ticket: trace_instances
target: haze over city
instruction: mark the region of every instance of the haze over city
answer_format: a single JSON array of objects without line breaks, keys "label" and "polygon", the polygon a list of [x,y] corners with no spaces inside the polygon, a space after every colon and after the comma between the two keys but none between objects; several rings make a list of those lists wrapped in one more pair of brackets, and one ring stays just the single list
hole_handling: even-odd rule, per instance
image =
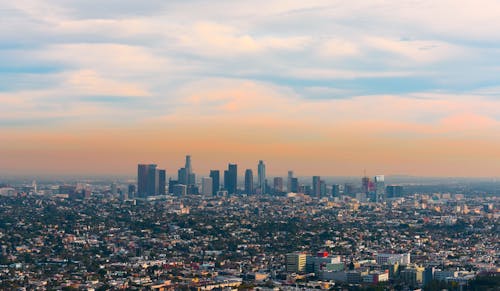
[{"label": "haze over city", "polygon": [[210,168],[223,168],[229,162],[238,162],[243,169],[251,167],[259,160],[267,160],[271,174],[282,174],[293,168],[298,175],[359,176],[364,172],[424,176],[498,177],[500,170],[500,142],[499,53],[500,5],[497,1],[417,1],[366,1],[355,3],[339,1],[107,1],[3,1],[0,10],[0,130],[0,172],[4,174],[133,174],[138,162],[157,163],[173,173],[182,163],[183,154],[189,153],[196,158],[196,171],[207,174]]}]

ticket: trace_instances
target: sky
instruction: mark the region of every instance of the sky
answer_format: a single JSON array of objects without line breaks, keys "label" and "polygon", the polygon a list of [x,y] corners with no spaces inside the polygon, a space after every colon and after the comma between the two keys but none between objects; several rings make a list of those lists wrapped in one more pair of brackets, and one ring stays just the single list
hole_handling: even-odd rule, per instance
[{"label": "sky", "polygon": [[191,154],[195,171],[204,175],[212,168],[224,170],[228,163],[238,163],[241,173],[246,168],[256,168],[259,159],[267,162],[267,173],[284,176],[290,168],[298,175],[359,176],[366,170],[367,174],[430,176],[500,177],[500,2],[487,0],[397,1],[287,1],[105,0],[0,0],[0,174],[134,174],[138,163],[156,163],[172,176],[183,164],[185,154]]}]

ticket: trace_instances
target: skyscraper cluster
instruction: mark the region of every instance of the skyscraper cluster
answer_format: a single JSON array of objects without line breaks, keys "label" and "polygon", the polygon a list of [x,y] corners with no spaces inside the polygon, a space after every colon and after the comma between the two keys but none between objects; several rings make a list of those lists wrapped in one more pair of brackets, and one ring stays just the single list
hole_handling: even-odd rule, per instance
[{"label": "skyscraper cluster", "polygon": [[166,195],[166,171],[163,169],[157,169],[157,164],[138,164],[137,189],[137,197],[144,198],[149,196],[162,195]]},{"label": "skyscraper cluster", "polygon": [[[198,182],[194,172],[190,155],[186,155],[185,166],[177,170],[177,179],[170,178],[166,185],[166,170],[158,169],[156,164],[138,164],[138,171],[136,196],[142,198],[158,195],[172,194],[176,196],[182,196],[188,194],[200,194],[207,196],[227,195],[236,194],[259,195],[266,194],[283,195],[288,192],[307,194],[319,198],[329,196],[338,197],[342,194],[372,201],[380,201],[386,198],[399,197],[404,193],[401,186],[385,186],[385,177],[377,174],[372,180],[365,175],[361,180],[361,189],[349,183],[344,185],[334,184],[330,186],[319,176],[313,176],[310,184],[299,184],[299,179],[294,176],[294,171],[287,171],[286,184],[283,177],[272,177],[270,186],[266,174],[266,165],[263,160],[258,160],[256,180],[255,182],[253,169],[245,169],[244,174],[244,179],[242,187],[238,187],[238,164],[229,163],[227,169],[223,171],[223,177],[219,170],[211,169],[208,177],[202,177]],[[129,194],[136,190],[129,188]]]}]

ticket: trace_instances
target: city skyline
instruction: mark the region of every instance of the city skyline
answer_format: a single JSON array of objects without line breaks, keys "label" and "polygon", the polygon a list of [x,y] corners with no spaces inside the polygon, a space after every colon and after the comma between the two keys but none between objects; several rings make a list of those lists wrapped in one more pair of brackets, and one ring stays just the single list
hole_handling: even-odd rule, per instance
[{"label": "city skyline", "polygon": [[497,1],[442,1],[394,2],[364,1],[360,3],[329,1],[192,1],[149,1],[145,3],[129,0],[119,2],[28,0],[6,2],[0,11],[4,29],[0,30],[0,131],[0,175],[131,175],[137,162],[162,164],[170,174],[181,165],[183,153],[189,152],[197,159],[197,172],[206,173],[213,167],[223,170],[230,162],[237,162],[241,170],[253,167],[254,161],[263,160],[269,165],[268,174],[283,173],[292,168],[300,175],[359,176],[363,170],[390,175],[450,177],[500,177],[500,110],[499,53],[500,5]]}]

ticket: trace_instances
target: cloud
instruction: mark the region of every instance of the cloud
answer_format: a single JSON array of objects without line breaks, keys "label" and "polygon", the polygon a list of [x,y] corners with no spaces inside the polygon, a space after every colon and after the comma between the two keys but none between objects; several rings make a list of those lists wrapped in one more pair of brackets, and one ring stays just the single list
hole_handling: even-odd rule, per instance
[{"label": "cloud", "polygon": [[[487,0],[483,2],[421,1],[388,2],[384,1],[260,1],[149,1],[145,3],[129,0],[96,1],[23,0],[6,2],[0,13],[0,127],[19,139],[24,134],[28,141],[34,130],[54,133],[52,146],[58,145],[56,136],[84,128],[90,131],[102,129],[101,135],[89,137],[113,142],[105,128],[111,128],[124,135],[115,141],[125,145],[132,131],[148,140],[155,136],[175,136],[189,144],[210,144],[210,150],[224,149],[225,153],[258,150],[254,155],[264,155],[267,149],[280,157],[282,148],[306,157],[313,151],[318,153],[311,160],[322,162],[319,152],[343,159],[330,151],[346,152],[354,161],[358,155],[369,161],[371,149],[379,154],[419,163],[402,154],[425,154],[424,146],[448,147],[458,140],[476,150],[477,157],[490,150],[499,138],[498,58],[499,2]],[[475,155],[473,151],[462,148],[455,153]],[[434,159],[447,154],[433,149]],[[152,152],[161,153],[160,145]],[[232,146],[224,145],[219,136]],[[141,152],[139,145],[132,150]]]},{"label": "cloud", "polygon": [[126,82],[120,82],[113,80],[101,78],[95,71],[89,70],[83,70],[81,71],[73,72],[67,77],[66,84],[64,91],[69,92],[73,92],[73,94],[83,96],[108,96],[131,97],[146,97],[151,95],[151,93],[137,85]]},{"label": "cloud", "polygon": [[304,48],[310,39],[306,36],[286,37],[278,37],[270,36],[256,37],[239,31],[234,27],[212,22],[199,22],[194,24],[191,28],[178,36],[179,46],[202,55],[225,57],[243,54],[258,54],[270,51],[291,50],[299,50]]},{"label": "cloud", "polygon": [[426,65],[426,64],[439,61],[452,59],[465,54],[457,47],[447,43],[439,41],[404,40],[397,40],[380,37],[367,37],[365,41],[367,45],[375,49],[390,53],[391,55],[399,56],[406,60],[409,60],[417,63],[417,65]]},{"label": "cloud", "polygon": [[329,58],[350,57],[360,56],[362,53],[360,49],[356,43],[351,41],[339,39],[329,39],[322,42],[318,47],[318,53],[323,57]]}]

